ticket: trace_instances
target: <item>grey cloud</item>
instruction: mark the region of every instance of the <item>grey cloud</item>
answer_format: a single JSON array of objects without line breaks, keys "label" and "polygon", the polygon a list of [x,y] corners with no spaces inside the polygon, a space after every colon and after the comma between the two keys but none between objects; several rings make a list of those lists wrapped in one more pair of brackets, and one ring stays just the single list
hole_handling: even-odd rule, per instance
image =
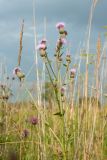
[{"label": "grey cloud", "polygon": [[[17,63],[17,55],[19,47],[19,39],[20,23],[22,18],[26,19],[25,20],[25,25],[24,34],[23,45],[22,66],[23,66],[28,70],[33,62],[34,60],[34,37],[33,30],[31,29],[33,26],[33,17],[32,0],[0,0],[0,55],[3,56],[7,57],[9,68],[10,71]],[[48,0],[36,0],[35,10],[35,14],[37,22],[37,26],[38,36],[39,40],[42,37],[44,29],[43,28],[43,21],[44,17],[46,17],[48,22],[47,27],[47,38],[51,44],[49,44],[50,52],[54,48],[55,42],[57,38],[57,33],[55,27],[55,23],[58,21],[65,21],[67,24],[67,28],[69,32],[69,38],[72,42],[72,48],[73,46],[72,52],[76,51],[80,42],[84,40],[84,36],[88,20],[91,5],[91,1],[89,0],[52,0],[54,1]],[[105,13],[107,9],[107,4],[106,0],[101,0],[98,4],[95,10],[92,29],[93,29],[92,33],[94,37],[93,43],[94,42],[95,42],[98,31],[102,31],[101,26],[105,25],[106,23],[107,16]]]}]

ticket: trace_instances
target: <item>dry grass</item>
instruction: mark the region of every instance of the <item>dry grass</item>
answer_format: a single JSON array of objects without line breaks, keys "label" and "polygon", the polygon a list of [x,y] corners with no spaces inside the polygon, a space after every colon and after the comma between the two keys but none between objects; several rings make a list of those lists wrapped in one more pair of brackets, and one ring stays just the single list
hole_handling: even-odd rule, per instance
[{"label": "dry grass", "polygon": [[[21,160],[27,159],[32,160],[42,159],[40,160],[49,159],[64,159],[69,160],[73,159],[78,160],[106,160],[107,156],[107,109],[106,107],[99,109],[95,107],[86,109],[82,107],[83,108],[75,108],[71,113],[68,105],[64,105],[65,114],[62,116],[58,115],[54,115],[58,109],[53,106],[44,110],[43,108],[39,108],[39,112],[35,109],[35,105],[30,102],[29,103],[11,104],[2,104],[1,109],[3,108],[2,116],[3,118],[0,124],[0,152],[1,150],[0,156],[2,160],[8,159],[9,153],[13,152]],[[35,126],[29,122],[29,117],[34,116],[38,117],[38,122]],[[23,131],[26,129],[30,133],[26,136],[23,136]]]}]

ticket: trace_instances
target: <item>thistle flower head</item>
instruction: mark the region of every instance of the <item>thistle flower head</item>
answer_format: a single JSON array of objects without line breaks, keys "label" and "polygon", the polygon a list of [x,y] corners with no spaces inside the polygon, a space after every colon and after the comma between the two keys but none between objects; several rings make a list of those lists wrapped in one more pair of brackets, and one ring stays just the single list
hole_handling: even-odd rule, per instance
[{"label": "thistle flower head", "polygon": [[57,40],[57,45],[56,43],[57,47],[59,47],[66,44],[67,42],[68,41],[64,38],[61,38]]},{"label": "thistle flower head", "polygon": [[74,79],[75,78],[76,70],[77,69],[73,68],[70,70],[70,78]]},{"label": "thistle flower head", "polygon": [[59,22],[56,24],[56,28],[59,29],[64,28],[65,27],[65,23],[63,22]]},{"label": "thistle flower head", "polygon": [[65,90],[65,88],[63,86],[61,89],[61,96],[64,96]]},{"label": "thistle flower head", "polygon": [[41,40],[40,43],[41,44],[45,44],[46,45],[47,40],[45,38]]},{"label": "thistle flower head", "polygon": [[69,64],[71,61],[71,56],[69,52],[67,52],[66,55],[66,60]]},{"label": "thistle flower head", "polygon": [[72,55],[71,54],[70,51],[67,51],[66,53],[66,57],[67,55],[68,57]]},{"label": "thistle flower head", "polygon": [[30,123],[33,125],[37,125],[38,123],[38,118],[33,116],[31,117],[30,118]]},{"label": "thistle flower head", "polygon": [[16,75],[18,71],[19,73],[21,70],[21,68],[19,67],[15,67],[13,70],[13,75]]},{"label": "thistle flower head", "polygon": [[61,38],[61,42],[63,45],[67,43],[67,40],[65,38]]},{"label": "thistle flower head", "polygon": [[29,131],[26,129],[24,129],[22,135],[23,138],[27,138],[29,134]]},{"label": "thistle flower head", "polygon": [[46,45],[44,43],[40,43],[37,47],[38,50],[43,50],[41,49],[46,50]]},{"label": "thistle flower head", "polygon": [[74,73],[76,73],[76,69],[74,68],[73,67],[70,71],[70,73],[76,74]]}]

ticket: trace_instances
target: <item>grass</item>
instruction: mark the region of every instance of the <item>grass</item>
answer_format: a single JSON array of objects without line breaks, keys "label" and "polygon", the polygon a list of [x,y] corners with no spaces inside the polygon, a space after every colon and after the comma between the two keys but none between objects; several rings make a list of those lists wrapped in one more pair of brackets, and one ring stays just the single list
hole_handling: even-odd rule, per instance
[{"label": "grass", "polygon": [[[57,108],[54,107],[54,104],[51,108],[40,108],[39,114],[35,108],[35,105],[29,102],[30,103],[21,103],[16,105],[12,104],[2,104],[1,107],[5,108],[5,115],[6,116],[2,115],[4,118],[2,122],[0,122],[1,133],[0,136],[0,160],[8,159],[13,153],[18,159],[25,160],[49,159],[50,160],[64,159],[69,160],[73,159],[78,160],[88,159],[91,160],[106,160],[107,156],[107,122],[106,124],[107,118],[107,109],[105,106],[103,109],[93,108],[89,109],[75,107],[72,113],[67,105],[64,105],[64,109],[67,110],[63,116],[53,114],[57,112]],[[38,117],[38,123],[34,125],[29,120],[30,117]],[[25,137],[24,133],[25,128],[28,132],[28,135]]]},{"label": "grass", "polygon": [[[63,55],[65,50],[63,49],[66,42],[67,34],[64,23],[58,23],[57,28],[59,33],[59,37],[56,46],[55,54],[53,60],[51,61],[47,53],[47,41],[44,39],[40,42],[38,50],[43,61],[43,65],[42,78],[40,78],[38,67],[38,58],[36,30],[35,13],[35,6],[33,9],[34,24],[35,44],[36,68],[36,81],[37,85],[36,91],[33,87],[33,92],[37,93],[35,99],[29,88],[28,89],[24,80],[25,75],[19,67],[21,62],[22,44],[24,22],[23,20],[20,36],[20,44],[18,60],[18,67],[13,70],[19,80],[21,91],[25,89],[30,98],[30,100],[20,102],[12,103],[8,100],[11,94],[10,88],[6,85],[1,85],[0,88],[0,154],[0,160],[107,160],[107,105],[103,106],[104,95],[106,99],[106,93],[103,92],[104,70],[104,63],[102,60],[105,53],[105,43],[102,51],[101,46],[101,40],[99,35],[97,43],[97,49],[95,57],[89,54],[90,48],[91,24],[95,7],[95,1],[93,1],[89,18],[89,22],[86,45],[84,56],[86,61],[85,68],[86,66],[86,71],[84,75],[80,72],[82,60],[81,51],[80,52],[79,60],[79,64],[73,66],[72,64],[69,46],[68,45],[66,56]],[[93,72],[91,73],[94,79],[91,85],[89,76],[89,65],[93,65]],[[88,90],[89,86],[91,89],[90,93]],[[46,32],[43,34],[46,36]],[[95,63],[90,63],[92,61]],[[27,72],[29,73],[26,77],[31,73]],[[10,80],[8,77],[8,81]],[[44,26],[46,27],[45,23]]]}]

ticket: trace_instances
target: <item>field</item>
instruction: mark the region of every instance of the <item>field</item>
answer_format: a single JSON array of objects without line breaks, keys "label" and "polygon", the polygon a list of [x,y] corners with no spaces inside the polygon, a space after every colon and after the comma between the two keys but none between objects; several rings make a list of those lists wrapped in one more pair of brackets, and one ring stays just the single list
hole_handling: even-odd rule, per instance
[{"label": "field", "polygon": [[[35,14],[33,15],[34,21],[35,55],[34,64],[35,62],[35,69],[34,74],[36,74],[36,79],[28,82],[27,79],[32,71],[32,66],[26,74],[22,71],[21,65],[23,44],[24,28],[25,23],[23,19],[20,34],[20,43],[18,55],[18,62],[16,66],[13,70],[13,76],[9,77],[3,71],[2,73],[3,80],[0,85],[0,160],[107,160],[107,87],[106,82],[107,76],[107,72],[105,68],[107,68],[107,59],[106,55],[107,49],[106,37],[102,44],[101,35],[102,34],[98,33],[94,53],[90,53],[90,44],[91,30],[94,11],[98,1],[93,0],[89,16],[85,43],[85,47],[78,50],[78,53],[75,57],[76,61],[72,58],[71,47],[67,40],[70,31],[67,30],[65,22],[57,22],[56,27],[58,34],[58,38],[53,55],[48,54],[48,42],[46,38],[46,29],[47,23],[45,18],[44,21],[44,36],[38,44],[36,29]],[[103,29],[107,29],[106,25]],[[3,70],[3,63],[1,69]]]},{"label": "field", "polygon": [[64,115],[54,115],[57,113],[57,109],[54,105],[50,107],[46,108],[38,108],[34,103],[28,102],[30,103],[10,104],[2,104],[0,109],[2,110],[2,118],[0,122],[0,160],[8,159],[17,160],[17,159],[24,160],[34,160],[41,159],[45,160],[49,159],[50,160],[65,159],[69,160],[73,159],[78,160],[92,160],[107,160],[107,108],[103,106],[103,109],[93,108],[80,108],[76,107],[72,110],[65,104],[63,109],[66,111]]}]

